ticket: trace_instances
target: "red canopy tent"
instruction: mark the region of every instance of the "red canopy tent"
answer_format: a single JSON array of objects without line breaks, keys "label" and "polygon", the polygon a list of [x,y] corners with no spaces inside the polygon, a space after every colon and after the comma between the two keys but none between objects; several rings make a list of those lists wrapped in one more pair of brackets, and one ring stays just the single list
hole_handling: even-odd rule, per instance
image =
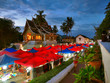
[{"label": "red canopy tent", "polygon": [[82,50],[78,47],[74,47],[71,49],[68,50],[74,51],[78,51]]},{"label": "red canopy tent", "polygon": [[15,63],[29,67],[34,67],[34,68],[38,66],[43,65],[48,62],[50,61],[47,59],[45,59],[41,57],[36,56],[34,57],[26,58],[19,60],[14,61]]},{"label": "red canopy tent", "polygon": [[90,43],[92,44],[88,44],[90,45],[94,45],[94,43]]},{"label": "red canopy tent", "polygon": [[26,52],[20,49],[15,52],[12,53],[16,54],[21,54],[26,53]]},{"label": "red canopy tent", "polygon": [[49,52],[45,51],[43,52],[35,53],[35,56],[37,56],[48,59],[51,61],[54,60],[54,61],[59,59],[62,58],[63,58],[63,56],[55,54],[51,51],[50,52],[48,51]]},{"label": "red canopy tent", "polygon": [[33,53],[25,52],[25,53],[17,55],[14,57],[20,58],[31,57],[33,56]]},{"label": "red canopy tent", "polygon": [[38,51],[39,49],[40,48],[33,47],[33,49]]},{"label": "red canopy tent", "polygon": [[0,56],[1,56],[5,54],[13,57],[16,55],[18,55],[4,50],[0,52]]},{"label": "red canopy tent", "polygon": [[87,44],[84,46],[89,47],[89,45]]}]

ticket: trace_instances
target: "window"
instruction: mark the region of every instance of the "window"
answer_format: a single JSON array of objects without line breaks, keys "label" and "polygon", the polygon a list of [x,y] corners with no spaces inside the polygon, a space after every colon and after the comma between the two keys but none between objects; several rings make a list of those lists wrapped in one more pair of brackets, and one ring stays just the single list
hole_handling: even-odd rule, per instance
[{"label": "window", "polygon": [[31,40],[31,33],[27,33],[27,40]]},{"label": "window", "polygon": [[81,41],[81,38],[79,38],[79,41]]},{"label": "window", "polygon": [[36,40],[41,40],[42,39],[41,36],[36,36]]}]

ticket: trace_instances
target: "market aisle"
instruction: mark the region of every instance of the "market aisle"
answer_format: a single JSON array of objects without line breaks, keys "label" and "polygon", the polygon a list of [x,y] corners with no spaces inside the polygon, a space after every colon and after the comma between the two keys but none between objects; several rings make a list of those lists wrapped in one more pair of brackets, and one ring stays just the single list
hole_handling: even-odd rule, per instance
[{"label": "market aisle", "polygon": [[2,82],[1,80],[0,83],[10,83],[12,82],[15,83],[13,82],[18,83],[24,83],[24,80],[26,80],[25,77],[21,76],[23,77],[20,76],[16,76],[18,77],[15,77],[6,81]]},{"label": "market aisle", "polygon": [[78,64],[77,69],[76,67],[76,71],[74,71],[74,67],[66,76],[67,77],[64,77],[63,81],[62,79],[60,83],[74,83],[75,79],[73,75],[73,73],[78,73],[80,68],[84,67],[84,64]]}]

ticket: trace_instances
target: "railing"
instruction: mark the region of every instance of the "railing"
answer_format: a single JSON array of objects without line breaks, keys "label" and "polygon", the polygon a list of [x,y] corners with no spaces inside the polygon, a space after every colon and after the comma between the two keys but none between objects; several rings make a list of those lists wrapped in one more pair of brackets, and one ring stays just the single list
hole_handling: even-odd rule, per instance
[{"label": "railing", "polygon": [[98,41],[101,49],[102,57],[102,61],[104,65],[104,69],[105,79],[105,83],[110,83],[110,42],[104,42]]}]

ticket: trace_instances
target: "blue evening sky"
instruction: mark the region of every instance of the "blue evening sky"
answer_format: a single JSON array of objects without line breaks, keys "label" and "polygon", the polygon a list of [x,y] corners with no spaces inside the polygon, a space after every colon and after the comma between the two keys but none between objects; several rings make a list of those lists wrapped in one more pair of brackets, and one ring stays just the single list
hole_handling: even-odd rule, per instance
[{"label": "blue evening sky", "polygon": [[[57,25],[58,29],[60,29],[60,26],[62,23],[66,18],[67,17],[72,17],[74,19],[75,25],[74,25],[71,33],[68,34],[73,35],[75,36],[79,34],[83,34],[83,33],[87,36],[91,34],[91,36],[92,38],[94,34],[94,30],[93,26],[97,26],[101,23],[105,16],[104,11],[105,13],[105,8],[110,0],[0,0],[0,17],[4,17],[12,19],[15,23],[15,26],[24,26],[26,21],[26,18],[31,20],[33,15],[34,18],[34,14],[35,14],[37,10],[44,10],[46,15],[46,20],[47,20],[49,25],[54,26],[52,25]],[[58,33],[62,34],[64,33],[60,32]]]}]

